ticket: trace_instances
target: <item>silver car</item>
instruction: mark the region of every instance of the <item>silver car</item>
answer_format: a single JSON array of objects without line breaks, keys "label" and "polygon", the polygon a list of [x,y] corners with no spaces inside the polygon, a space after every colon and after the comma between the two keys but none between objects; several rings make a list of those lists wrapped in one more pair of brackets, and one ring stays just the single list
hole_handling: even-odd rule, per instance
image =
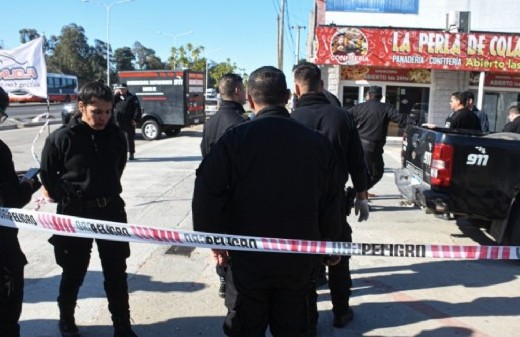
[{"label": "silver car", "polygon": [[218,110],[218,100],[215,98],[206,98],[205,101],[205,110],[206,118],[208,118],[214,115]]}]

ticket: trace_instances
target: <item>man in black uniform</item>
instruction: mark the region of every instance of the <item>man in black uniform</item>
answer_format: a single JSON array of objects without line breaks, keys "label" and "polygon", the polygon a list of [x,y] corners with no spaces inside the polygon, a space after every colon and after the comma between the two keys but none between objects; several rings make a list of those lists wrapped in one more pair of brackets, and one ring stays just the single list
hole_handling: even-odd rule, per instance
[{"label": "man in black uniform", "polygon": [[221,102],[218,110],[213,117],[209,118],[204,125],[202,140],[200,145],[203,158],[209,153],[213,144],[224,134],[226,130],[233,126],[248,120],[244,115],[245,111],[243,106],[246,102],[246,91],[243,83],[243,79],[237,74],[227,73],[219,81],[219,92],[221,95]]},{"label": "man in black uniform", "polygon": [[[127,219],[124,200],[119,196],[122,191],[121,178],[127,159],[127,152],[125,136],[111,120],[113,95],[109,87],[96,81],[85,84],[78,94],[78,109],[81,114],[70,121],[68,125],[53,132],[46,140],[42,154],[41,179],[50,197],[57,202],[57,213],[95,219],[126,223]],[[82,284],[89,265],[93,239],[53,235],[49,241],[53,244],[56,261],[63,269],[58,298],[60,314],[59,328],[63,337],[79,337],[78,329],[75,323],[74,314],[79,289]],[[126,260],[130,254],[129,243],[96,239],[105,281],[104,286],[115,330],[114,337],[137,337],[131,328],[126,268]]]},{"label": "man in black uniform", "polygon": [[[8,227],[0,226],[0,337],[20,337],[20,328],[18,323],[22,310],[24,279],[24,267],[27,262],[26,258],[21,249],[17,237],[18,229]],[[29,202],[33,193],[41,186],[37,178],[31,179],[19,178],[15,171],[11,152],[8,146],[0,140],[0,207],[11,208],[21,208]],[[9,104],[9,99],[7,94],[0,86],[0,123],[4,121],[7,117],[5,111]]]},{"label": "man in black uniform", "polygon": [[520,133],[520,117],[520,105],[516,104],[512,105],[508,108],[508,121],[504,126],[502,132],[507,132]]},{"label": "man in black uniform", "polygon": [[475,114],[476,114],[479,119],[481,128],[481,131],[485,132],[489,132],[489,122],[487,113],[477,108],[474,103],[475,102],[475,98],[473,92],[469,91],[466,91],[467,99],[467,105],[466,107]]},{"label": "man in black uniform", "polygon": [[445,123],[445,127],[451,129],[464,129],[481,131],[481,127],[480,120],[476,114],[471,111],[466,107],[468,98],[467,92],[454,92],[451,97],[450,101],[450,105],[452,112],[447,118]]},{"label": "man in black uniform", "polygon": [[[336,153],[340,169],[340,175],[339,188],[343,189],[348,180],[349,173],[352,178],[354,187],[357,192],[356,203],[356,214],[360,213],[358,221],[367,220],[369,213],[367,198],[367,171],[361,143],[354,121],[344,110],[333,104],[323,91],[323,83],[320,69],[314,64],[306,62],[297,65],[293,70],[295,86],[295,92],[298,97],[296,107],[291,116],[313,130],[317,130],[326,136],[332,143]],[[329,284],[334,316],[333,325],[339,328],[345,326],[353,317],[353,312],[349,306],[349,300],[352,282],[349,267],[349,256],[342,256],[340,263],[334,266],[329,267]],[[352,230],[346,220],[346,200],[344,199],[341,218],[343,229],[341,242],[352,242]],[[311,315],[312,324],[316,324],[318,315],[316,302],[317,298],[316,291],[312,289],[311,298],[314,311]]]},{"label": "man in black uniform", "polygon": [[[253,236],[310,240],[338,240],[341,232],[341,216],[340,193],[335,156],[331,145],[327,138],[291,119],[285,107],[290,95],[283,72],[273,67],[261,67],[251,74],[248,84],[248,99],[256,116],[254,120],[243,123],[232,128],[222,136],[202,162],[197,171],[192,208],[194,229],[198,231]],[[214,250],[221,264],[229,263],[225,301],[228,312],[224,325],[224,332],[229,336],[264,336],[268,325],[273,336],[307,336],[309,331],[307,296],[313,272],[322,259],[318,256],[307,254],[288,254],[257,252]]]},{"label": "man in black uniform", "polygon": [[129,92],[126,83],[114,85],[115,90],[114,103],[114,111],[115,119],[120,128],[126,134],[129,156],[128,160],[134,160],[135,148],[135,129],[141,118],[141,108],[137,96]]},{"label": "man in black uniform", "polygon": [[[206,157],[214,143],[224,134],[226,130],[233,126],[243,122],[249,118],[243,116],[245,112],[243,106],[246,102],[246,91],[243,83],[243,79],[237,74],[227,73],[219,81],[219,92],[221,95],[221,102],[218,110],[215,115],[208,120],[204,126],[201,144],[200,144],[202,156]],[[219,297],[225,297],[226,287],[225,277],[228,268],[217,263],[216,270],[220,280]]]},{"label": "man in black uniform", "polygon": [[384,173],[383,148],[386,142],[388,127],[390,121],[400,124],[403,122],[403,117],[391,104],[381,102],[382,96],[382,88],[378,86],[371,86],[368,91],[367,96],[367,101],[357,105],[348,110],[348,111],[354,118],[360,136],[369,173],[368,189],[371,189],[376,183],[380,181]]}]

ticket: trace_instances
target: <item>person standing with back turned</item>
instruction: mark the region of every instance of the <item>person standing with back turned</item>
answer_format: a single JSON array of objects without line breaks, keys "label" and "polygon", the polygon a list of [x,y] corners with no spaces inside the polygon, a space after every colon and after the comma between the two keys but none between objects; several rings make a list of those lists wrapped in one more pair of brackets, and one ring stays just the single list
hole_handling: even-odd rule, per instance
[{"label": "person standing with back turned", "polygon": [[368,91],[367,96],[367,101],[359,104],[347,110],[354,118],[362,142],[365,158],[369,173],[368,189],[370,189],[382,179],[384,172],[383,150],[386,140],[389,122],[392,121],[400,125],[403,121],[403,117],[391,104],[381,102],[382,96],[382,88],[378,86],[371,86]]},{"label": "person standing with back turned", "polygon": [[[95,80],[84,85],[78,95],[78,109],[81,114],[72,118],[68,125],[52,132],[46,140],[42,154],[41,178],[50,198],[57,202],[57,213],[87,218],[123,223],[127,222],[125,204],[120,195],[122,191],[121,179],[127,160],[127,147],[124,133],[111,121],[113,96],[111,88]],[[62,337],[80,337],[74,315],[78,293],[87,272],[94,239],[53,235],[48,241],[53,245],[56,262],[62,269],[58,300],[60,314],[59,327]],[[130,255],[130,247],[128,242],[95,239],[97,245],[104,277],[104,286],[114,327],[114,337],[138,337],[131,328],[126,267],[126,260]]]},{"label": "person standing with back turned", "polygon": [[[367,198],[367,171],[361,142],[353,119],[342,109],[332,104],[323,91],[323,82],[321,78],[321,71],[315,64],[306,62],[298,64],[293,70],[295,87],[295,92],[298,97],[296,108],[291,115],[291,117],[312,129],[320,132],[329,138],[335,149],[340,169],[340,175],[339,188],[343,190],[348,180],[349,173],[352,178],[354,187],[357,192],[355,207],[356,214],[360,213],[358,221],[367,220],[369,213]],[[339,328],[345,326],[353,317],[353,312],[349,306],[349,300],[352,282],[349,267],[349,256],[342,256],[339,264],[329,267],[329,284],[334,316],[333,325]],[[341,242],[352,242],[352,230],[346,220],[347,214],[345,198],[342,203],[342,211],[341,220],[343,228]],[[315,289],[311,289],[311,296],[314,312],[311,312],[311,323],[317,323],[317,297]]]},{"label": "person standing with back turned", "polygon": [[[24,267],[28,262],[20,247],[18,239],[18,228],[0,226],[0,337],[20,337],[20,327],[18,323],[22,311],[24,280]],[[9,208],[22,208],[30,201],[33,193],[42,186],[36,177],[32,179],[24,178],[20,179],[16,173],[13,162],[12,154],[8,146],[0,139],[0,207]],[[9,104],[8,94],[0,86],[0,123],[4,122],[7,117],[6,110]]]},{"label": "person standing with back turned", "polygon": [[489,132],[489,122],[487,113],[483,111],[478,109],[474,104],[475,99],[474,96],[473,92],[470,91],[466,91],[467,99],[467,108],[471,111],[476,114],[480,122],[481,130],[483,132]]},{"label": "person standing with back turned", "polygon": [[[335,156],[331,145],[327,138],[291,119],[285,107],[290,95],[283,72],[271,66],[256,69],[251,75],[248,84],[248,99],[256,116],[254,120],[243,123],[232,128],[219,139],[197,169],[192,208],[194,230],[205,232],[302,240],[338,240],[341,232],[341,216],[340,193]],[[261,252],[214,250],[220,264],[228,264],[225,303],[228,311],[224,324],[225,335],[239,337],[264,336],[268,325],[273,337],[289,336],[306,337],[309,333],[307,293],[311,283],[312,274],[322,258],[313,254],[292,254]]]},{"label": "person standing with back turned", "polygon": [[[221,102],[218,110],[215,115],[208,120],[204,126],[201,144],[200,144],[202,156],[206,157],[214,144],[230,127],[241,123],[249,118],[244,118],[245,111],[242,105],[246,103],[246,91],[241,77],[236,74],[229,73],[222,76],[218,84],[221,97]],[[226,287],[226,283],[225,279],[227,267],[217,264],[215,269],[220,279],[219,296],[225,298]]]}]

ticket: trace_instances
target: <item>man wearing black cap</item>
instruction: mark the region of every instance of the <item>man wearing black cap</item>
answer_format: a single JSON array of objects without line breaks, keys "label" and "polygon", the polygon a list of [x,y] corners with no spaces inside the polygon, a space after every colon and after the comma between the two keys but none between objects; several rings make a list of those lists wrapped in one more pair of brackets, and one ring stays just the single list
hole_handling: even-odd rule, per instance
[{"label": "man wearing black cap", "polygon": [[121,130],[125,133],[127,140],[129,155],[129,160],[134,160],[135,146],[135,129],[141,118],[141,108],[137,96],[129,92],[126,83],[114,85],[115,92],[114,101],[114,113],[115,119]]},{"label": "man wearing black cap", "polygon": [[[24,267],[27,262],[26,258],[22,251],[17,237],[19,229],[0,226],[0,337],[20,337],[20,328],[18,322],[21,314],[23,299],[24,275]],[[12,154],[8,146],[0,140],[0,207],[11,208],[9,207],[20,208],[27,204],[31,199],[32,195],[41,185],[37,177],[31,179],[25,178],[20,179],[16,173],[13,163]],[[9,104],[8,94],[0,87],[0,124],[8,117],[5,111]]]},{"label": "man wearing black cap", "polygon": [[388,125],[390,121],[401,124],[403,117],[390,103],[381,103],[382,93],[382,88],[378,86],[371,86],[368,91],[366,102],[359,104],[348,110],[353,116],[355,120],[361,140],[370,177],[368,184],[368,189],[372,188],[382,177],[384,172],[383,149],[386,141]]}]

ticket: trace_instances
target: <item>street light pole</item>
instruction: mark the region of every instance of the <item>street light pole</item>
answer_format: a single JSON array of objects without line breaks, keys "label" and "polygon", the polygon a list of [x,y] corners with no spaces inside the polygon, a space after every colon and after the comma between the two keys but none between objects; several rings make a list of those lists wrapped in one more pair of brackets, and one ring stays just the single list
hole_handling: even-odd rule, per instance
[{"label": "street light pole", "polygon": [[[191,34],[194,32],[192,31],[188,31],[183,33],[175,34],[168,33],[160,31],[158,31],[157,34],[162,35],[173,37],[173,45],[172,49],[174,49],[176,45],[176,43],[177,37],[178,37]],[[175,70],[176,66],[176,59],[174,54],[173,57],[173,70]]]},{"label": "street light pole", "polygon": [[[120,4],[135,1],[133,0],[120,0],[118,1],[112,2],[108,4],[100,1],[98,1],[98,4],[103,6],[106,10],[106,57],[107,67],[106,65],[107,80],[106,82],[109,87],[110,85],[110,50],[109,33],[110,11],[111,7],[116,4]],[[82,0],[82,2],[90,3],[90,0]]]},{"label": "street light pole", "polygon": [[300,59],[300,29],[304,29],[307,27],[298,25],[296,26],[291,26],[292,29],[297,29],[297,39],[296,56],[295,65],[298,64],[298,63]]}]

